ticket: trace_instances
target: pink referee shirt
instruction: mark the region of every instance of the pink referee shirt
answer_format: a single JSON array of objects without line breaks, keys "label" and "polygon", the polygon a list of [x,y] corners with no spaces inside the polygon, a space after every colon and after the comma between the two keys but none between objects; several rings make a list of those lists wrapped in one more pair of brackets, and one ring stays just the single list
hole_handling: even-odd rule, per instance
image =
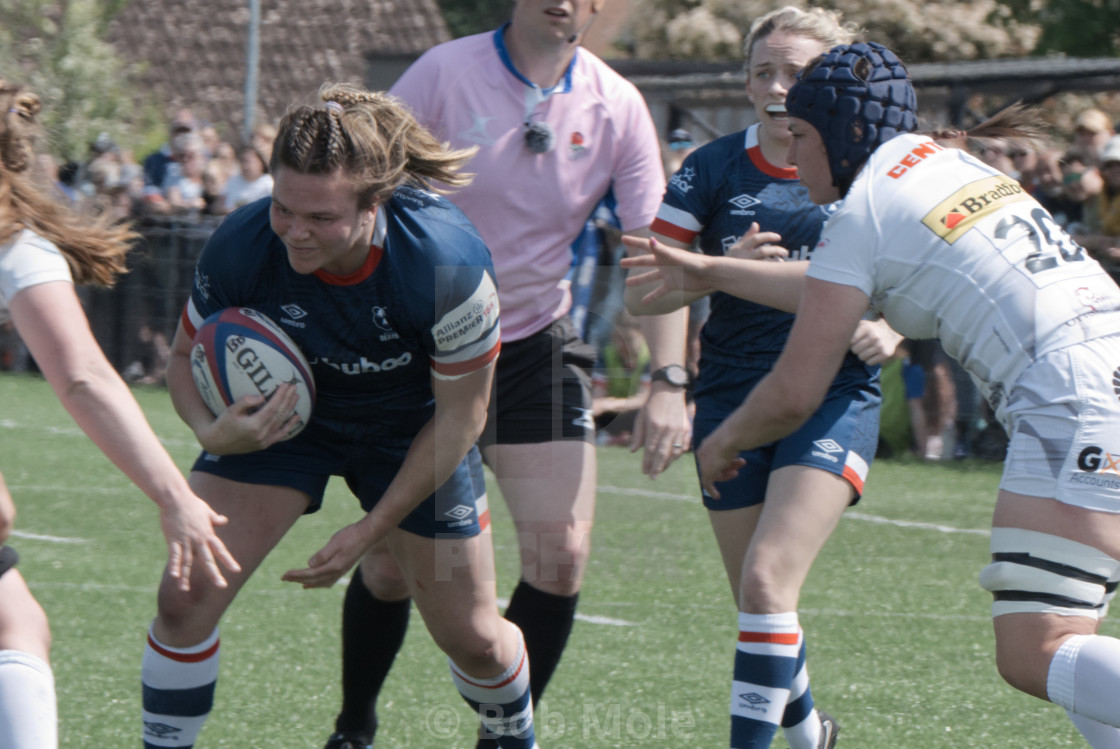
[{"label": "pink referee shirt", "polygon": [[[492,253],[498,281],[503,341],[518,340],[539,331],[567,312],[572,301],[566,277],[572,262],[571,246],[600,200],[613,191],[622,228],[629,231],[650,225],[662,200],[665,184],[657,134],[646,104],[637,89],[590,52],[579,48],[566,76],[550,94],[529,83],[511,67],[499,31],[467,37],[434,47],[417,60],[396,83],[391,92],[408,102],[422,124],[456,147],[478,146],[479,150],[466,169],[476,175],[472,184],[449,194],[477,228]],[[555,145],[547,154],[532,153],[524,143],[525,120],[547,123],[557,135]]]}]

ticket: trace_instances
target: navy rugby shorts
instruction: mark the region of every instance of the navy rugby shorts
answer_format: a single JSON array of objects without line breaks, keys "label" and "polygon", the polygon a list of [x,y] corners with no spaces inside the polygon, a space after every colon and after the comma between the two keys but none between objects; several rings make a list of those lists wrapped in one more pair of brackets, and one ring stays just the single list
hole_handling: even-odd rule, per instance
[{"label": "navy rugby shorts", "polygon": [[[710,510],[732,510],[764,502],[770,472],[790,464],[813,467],[841,476],[854,487],[857,503],[877,447],[881,398],[877,369],[848,365],[839,372],[822,406],[800,429],[783,439],[740,454],[747,462],[736,478],[718,485],[722,499],[714,500],[705,494],[703,504]],[[701,366],[701,379],[696,392],[696,415],[694,425],[694,444],[698,445],[734,410],[744,401],[749,392],[769,369],[753,370],[705,362]]]},{"label": "navy rugby shorts", "polygon": [[[407,443],[394,447],[382,444],[375,447],[355,440],[331,440],[310,438],[314,424],[296,438],[278,443],[263,451],[240,455],[214,456],[204,451],[195,462],[192,470],[216,475],[233,481],[289,487],[306,493],[311,501],[306,513],[312,513],[320,509],[327,482],[332,475],[342,476],[367,513],[373,508],[398,472],[407,451]],[[477,536],[489,522],[484,471],[478,449],[473,446],[447,481],[408,515],[399,527],[420,536],[430,538],[459,538]]]}]

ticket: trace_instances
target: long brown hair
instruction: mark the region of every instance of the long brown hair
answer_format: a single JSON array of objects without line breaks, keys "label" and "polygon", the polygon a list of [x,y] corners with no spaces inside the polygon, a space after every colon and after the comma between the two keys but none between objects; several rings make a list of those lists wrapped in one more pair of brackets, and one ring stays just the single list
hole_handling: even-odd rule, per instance
[{"label": "long brown hair", "polygon": [[933,138],[964,149],[967,143],[985,144],[990,141],[1007,140],[1022,144],[1045,141],[1048,135],[1047,125],[1040,117],[1037,110],[1018,102],[1010,105],[966,131],[945,129],[937,129],[929,133]]},{"label": "long brown hair", "polygon": [[324,84],[318,94],[324,106],[299,105],[288,111],[281,121],[272,152],[270,169],[274,174],[280,165],[304,174],[328,174],[343,168],[353,181],[360,207],[365,208],[385,197],[400,185],[412,181],[434,190],[434,182],[450,187],[462,186],[471,182],[471,176],[460,171],[477,149],[456,150],[441,142],[420,125],[402,102],[386,93],[368,91],[350,83]]},{"label": "long brown hair", "polygon": [[98,217],[82,215],[51,194],[34,180],[31,173],[35,153],[34,144],[39,131],[38,116],[41,109],[41,99],[25,87],[0,79],[0,242],[8,242],[20,230],[29,229],[55,244],[69,263],[75,282],[111,286],[118,275],[126,271],[126,257],[137,235],[126,225],[117,224],[107,215]]}]

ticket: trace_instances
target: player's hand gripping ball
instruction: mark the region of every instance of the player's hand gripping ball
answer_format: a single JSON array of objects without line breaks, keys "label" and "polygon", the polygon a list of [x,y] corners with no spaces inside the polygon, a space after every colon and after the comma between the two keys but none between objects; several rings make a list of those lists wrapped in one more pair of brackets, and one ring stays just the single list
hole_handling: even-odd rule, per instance
[{"label": "player's hand gripping ball", "polygon": [[250,308],[230,307],[213,314],[204,321],[194,337],[191,358],[192,376],[203,399],[215,416],[220,415],[233,402],[246,395],[259,393],[267,398],[284,382],[296,385],[298,396],[296,411],[300,418],[299,424],[287,435],[289,439],[299,433],[309,422],[315,398],[315,386],[308,362],[297,346],[279,326],[266,316]]}]

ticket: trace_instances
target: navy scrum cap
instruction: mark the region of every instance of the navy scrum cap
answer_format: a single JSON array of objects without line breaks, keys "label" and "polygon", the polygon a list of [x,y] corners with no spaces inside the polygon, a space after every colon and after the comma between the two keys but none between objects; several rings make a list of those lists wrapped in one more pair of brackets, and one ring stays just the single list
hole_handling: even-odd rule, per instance
[{"label": "navy scrum cap", "polygon": [[786,106],[789,116],[808,121],[820,134],[827,152],[834,184],[845,194],[860,167],[878,146],[899,134],[917,129],[917,100],[905,67],[891,51],[876,42],[834,46],[815,66],[808,66],[787,94]]}]

